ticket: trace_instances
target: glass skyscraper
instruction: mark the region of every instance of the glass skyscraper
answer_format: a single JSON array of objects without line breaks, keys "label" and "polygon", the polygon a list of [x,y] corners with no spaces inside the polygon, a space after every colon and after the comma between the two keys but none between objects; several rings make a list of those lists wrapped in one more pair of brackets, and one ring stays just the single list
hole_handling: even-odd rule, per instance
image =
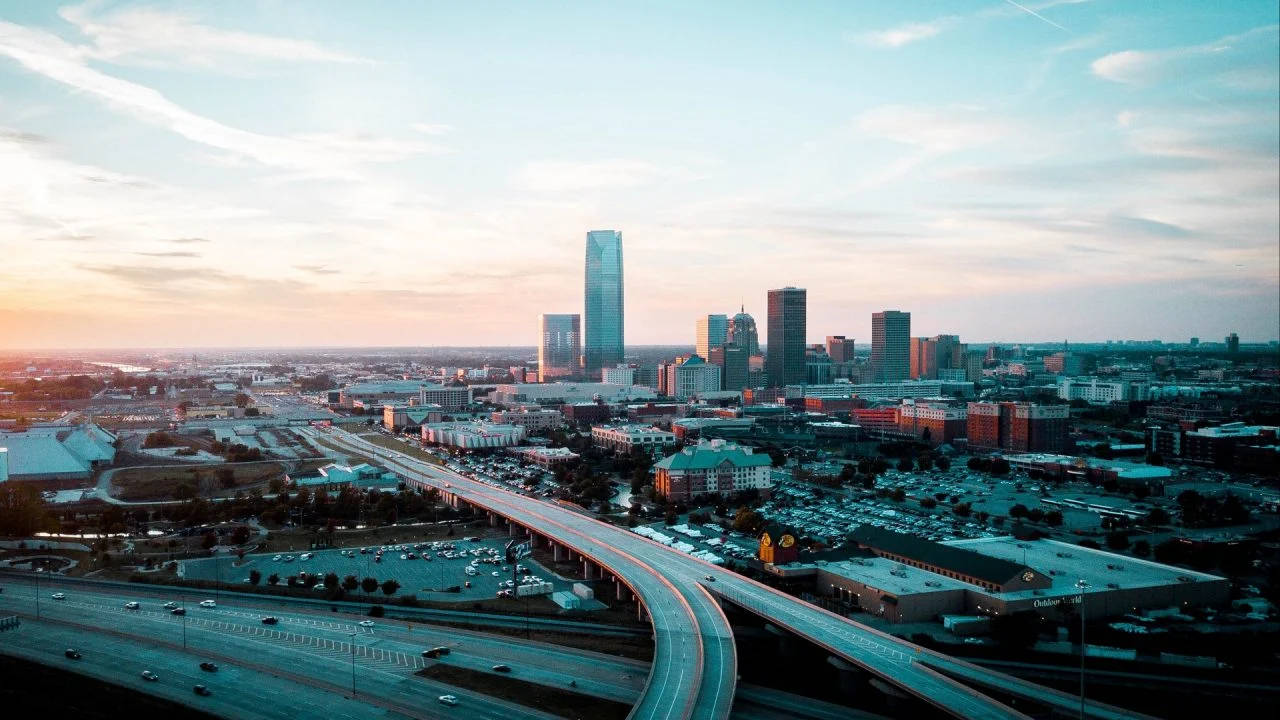
[{"label": "glass skyscraper", "polygon": [[769,385],[773,387],[805,383],[807,378],[805,345],[806,333],[807,291],[801,288],[788,287],[768,291],[766,369]]},{"label": "glass skyscraper", "polygon": [[585,333],[583,367],[588,378],[595,380],[601,377],[602,368],[613,366],[624,361],[624,305],[622,235],[617,230],[589,231],[586,238],[584,296]]},{"label": "glass skyscraper", "polygon": [[540,344],[538,350],[539,382],[547,382],[554,378],[573,376],[578,374],[581,347],[580,318],[579,314],[542,314],[539,319]]},{"label": "glass skyscraper", "polygon": [[910,375],[910,312],[887,310],[872,314],[872,345],[870,363],[874,382],[896,382],[908,379]]}]

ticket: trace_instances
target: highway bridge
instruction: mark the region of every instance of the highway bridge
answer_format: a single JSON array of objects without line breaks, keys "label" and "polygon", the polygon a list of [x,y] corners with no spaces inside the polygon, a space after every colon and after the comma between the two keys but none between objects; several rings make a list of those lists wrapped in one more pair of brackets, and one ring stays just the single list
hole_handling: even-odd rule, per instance
[{"label": "highway bridge", "polygon": [[[513,533],[524,532],[551,548],[558,559],[580,557],[586,577],[612,575],[619,592],[632,592],[648,614],[655,632],[655,655],[649,679],[630,716],[636,718],[721,720],[728,716],[735,692],[737,660],[731,627],[721,603],[729,603],[754,614],[956,717],[979,719],[1026,718],[1020,709],[999,698],[1008,698],[1064,716],[1078,717],[1081,713],[1079,697],[950,658],[817,607],[792,596],[564,506],[486,484],[386,448],[339,429],[308,428],[301,432],[383,462],[413,486],[436,488],[449,503],[484,510],[511,523]],[[1142,717],[1136,713],[1093,702],[1086,705],[1084,716],[1103,720]]]}]

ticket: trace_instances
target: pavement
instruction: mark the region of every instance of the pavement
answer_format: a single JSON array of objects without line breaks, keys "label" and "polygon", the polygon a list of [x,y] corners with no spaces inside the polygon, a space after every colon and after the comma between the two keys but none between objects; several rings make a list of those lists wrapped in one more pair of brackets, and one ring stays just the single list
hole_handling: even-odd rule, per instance
[{"label": "pavement", "polygon": [[[1064,712],[1079,713],[1078,697],[966,663],[896,638],[670,548],[562,506],[502,490],[367,442],[340,429],[325,429],[326,440],[377,458],[412,482],[441,489],[470,504],[490,510],[574,548],[626,581],[638,593],[649,613],[657,636],[653,675],[633,713],[633,718],[726,717],[735,691],[736,661],[731,628],[712,592],[816,644],[953,715],[966,718],[1026,718],[1023,714],[949,676],[1029,699]],[[1135,713],[1091,703],[1089,717],[1116,719],[1137,717]],[[318,437],[322,432],[313,428],[301,431]]]}]

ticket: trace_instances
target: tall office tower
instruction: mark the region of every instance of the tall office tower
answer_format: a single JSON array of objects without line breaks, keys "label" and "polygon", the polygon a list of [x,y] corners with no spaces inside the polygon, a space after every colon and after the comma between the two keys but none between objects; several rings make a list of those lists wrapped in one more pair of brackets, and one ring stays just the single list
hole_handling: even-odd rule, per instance
[{"label": "tall office tower", "polygon": [[721,389],[728,390],[742,390],[748,387],[750,376],[750,368],[749,357],[745,348],[735,345],[726,343],[719,346],[711,348],[708,358],[710,363],[721,367]]},{"label": "tall office tower", "polygon": [[726,343],[728,325],[728,317],[723,314],[699,316],[696,325],[696,354],[705,359],[710,358],[710,349]]},{"label": "tall office tower", "polygon": [[1239,338],[1237,333],[1233,332],[1224,338],[1224,342],[1226,346],[1226,352],[1235,354],[1239,352]]},{"label": "tall office tower", "polygon": [[855,344],[854,340],[842,335],[826,336],[826,351],[833,363],[841,363],[852,362],[854,358],[854,348]]},{"label": "tall office tower", "polygon": [[803,384],[806,380],[806,356],[805,352],[807,291],[801,288],[788,287],[768,291],[768,301],[766,367],[769,386],[782,387],[789,384]]},{"label": "tall office tower", "polygon": [[872,348],[870,361],[874,382],[895,382],[909,378],[910,362],[910,313],[892,310],[872,314]]},{"label": "tall office tower", "polygon": [[539,318],[538,379],[543,383],[555,378],[577,375],[581,348],[580,314],[541,314]]},{"label": "tall office tower", "polygon": [[957,335],[939,335],[931,338],[910,338],[909,363],[910,375],[911,379],[939,379],[939,371],[963,368],[963,361],[957,358],[957,350],[962,348]]},{"label": "tall office tower", "polygon": [[757,326],[753,317],[745,312],[744,306],[740,306],[740,312],[729,319],[726,338],[726,342],[745,348],[749,357],[760,354],[758,339]]},{"label": "tall office tower", "polygon": [[622,237],[620,232],[605,230],[588,232],[586,238],[585,265],[585,331],[583,367],[588,379],[598,380],[604,367],[614,366],[624,361],[624,298]]}]

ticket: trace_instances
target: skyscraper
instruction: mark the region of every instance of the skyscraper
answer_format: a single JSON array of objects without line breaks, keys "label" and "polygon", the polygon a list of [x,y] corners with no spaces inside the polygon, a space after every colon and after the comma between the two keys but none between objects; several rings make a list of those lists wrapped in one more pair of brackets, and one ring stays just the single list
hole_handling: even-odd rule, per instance
[{"label": "skyscraper", "polygon": [[714,314],[699,317],[696,324],[696,354],[705,360],[710,358],[710,349],[726,342],[728,319],[725,314]]},{"label": "skyscraper", "polygon": [[909,372],[911,379],[939,379],[941,370],[963,369],[963,355],[965,348],[959,342],[958,336],[950,335],[940,335],[930,338],[910,338]]},{"label": "skyscraper", "polygon": [[745,308],[741,305],[740,312],[729,320],[726,339],[729,343],[745,348],[748,356],[760,355],[759,348],[757,326],[753,317],[745,312]]},{"label": "skyscraper", "polygon": [[841,363],[852,362],[854,359],[854,349],[855,343],[853,339],[849,339],[842,335],[826,336],[826,351],[833,363]]},{"label": "skyscraper", "polygon": [[576,375],[578,371],[579,360],[581,353],[580,314],[543,314],[539,316],[538,376],[539,382],[546,382],[554,378]]},{"label": "skyscraper", "polygon": [[766,372],[770,386],[781,387],[790,384],[803,384],[806,379],[806,358],[805,351],[806,329],[807,291],[801,288],[788,287],[768,291],[767,348]]},{"label": "skyscraper", "polygon": [[735,345],[726,343],[719,346],[712,347],[709,352],[708,362],[721,367],[721,389],[728,390],[741,390],[747,387],[749,382],[749,357],[745,348]]},{"label": "skyscraper", "polygon": [[584,295],[585,333],[583,367],[588,379],[600,379],[602,368],[614,366],[624,360],[624,301],[622,237],[620,231],[589,231],[586,238]]},{"label": "skyscraper", "polygon": [[894,382],[908,379],[910,367],[910,313],[892,310],[872,314],[872,347],[870,361],[874,382]]}]

